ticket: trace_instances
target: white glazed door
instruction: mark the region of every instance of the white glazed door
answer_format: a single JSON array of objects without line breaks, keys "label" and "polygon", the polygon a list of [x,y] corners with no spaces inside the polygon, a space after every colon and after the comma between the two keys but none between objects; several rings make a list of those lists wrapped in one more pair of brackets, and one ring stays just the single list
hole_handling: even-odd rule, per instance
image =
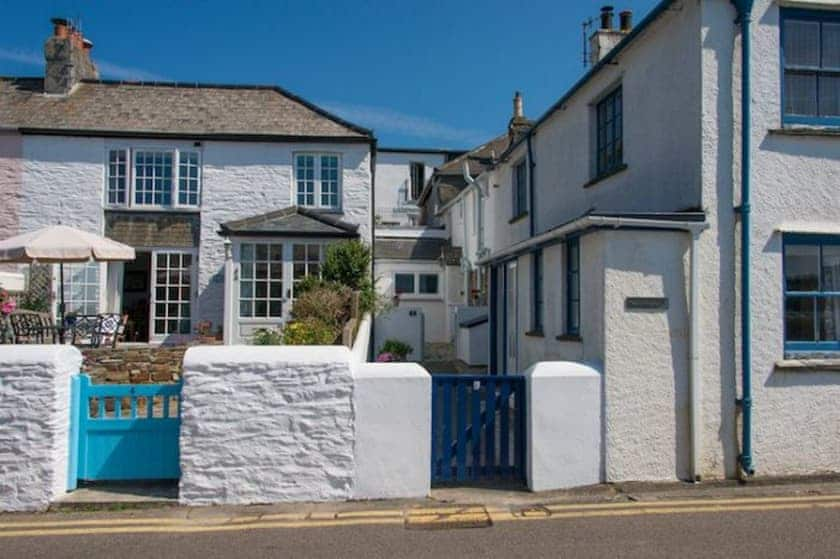
[{"label": "white glazed door", "polygon": [[192,251],[172,250],[153,250],[152,254],[151,325],[151,339],[161,341],[168,338],[189,336],[192,332],[193,320],[195,273],[195,256]]}]

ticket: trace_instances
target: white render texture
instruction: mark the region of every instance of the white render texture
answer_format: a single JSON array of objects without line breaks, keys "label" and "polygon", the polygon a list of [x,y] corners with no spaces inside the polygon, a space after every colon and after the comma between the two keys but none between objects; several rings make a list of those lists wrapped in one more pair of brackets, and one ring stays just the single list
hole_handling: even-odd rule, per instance
[{"label": "white render texture", "polygon": [[354,368],[354,399],[356,439],[355,456],[356,471],[352,497],[356,499],[371,499],[425,497],[430,493],[431,426],[431,378],[427,371],[417,364],[407,363],[363,363]]},{"label": "white render texture", "polygon": [[419,208],[414,204],[407,204],[404,197],[406,192],[410,199],[410,175],[412,162],[425,163],[425,174],[426,180],[431,176],[435,168],[443,164],[446,158],[444,154],[434,153],[400,152],[389,152],[379,151],[376,156],[376,165],[375,214],[380,217],[382,221],[397,223],[404,226],[409,224],[409,212],[419,213]]},{"label": "white render texture", "polygon": [[281,346],[272,347],[221,346],[192,348],[185,354],[182,399],[180,502],[190,505],[266,503],[277,502],[345,500],[351,497],[354,474],[354,429],[352,355],[347,348],[335,346]]},{"label": "white render texture", "polygon": [[601,376],[597,370],[581,363],[567,362],[539,362],[525,372],[527,399],[527,479],[529,489],[533,491],[545,491],[600,483],[602,479]]},{"label": "white render texture", "polygon": [[81,353],[75,347],[51,345],[47,346],[30,345],[26,346],[0,346],[0,511],[25,511],[44,510],[57,498],[66,492],[68,474],[71,377],[79,373],[82,360]]},{"label": "white render texture", "polygon": [[[605,290],[604,294],[605,356],[604,362],[605,454],[606,481],[687,479],[689,475],[690,439],[689,433],[688,350],[687,269],[689,234],[684,232],[612,231],[604,233]],[[634,310],[626,307],[628,297],[667,298],[667,310]]]}]

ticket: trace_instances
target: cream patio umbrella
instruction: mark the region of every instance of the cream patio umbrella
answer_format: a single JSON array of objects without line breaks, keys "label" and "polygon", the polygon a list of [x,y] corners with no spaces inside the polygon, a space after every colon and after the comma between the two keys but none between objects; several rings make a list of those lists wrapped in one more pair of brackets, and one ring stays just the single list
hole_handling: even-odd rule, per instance
[{"label": "cream patio umbrella", "polygon": [[19,235],[0,241],[0,263],[28,263],[59,264],[59,281],[61,285],[59,311],[60,320],[59,329],[63,343],[65,310],[63,263],[82,263],[92,261],[106,262],[111,261],[131,261],[136,257],[134,248],[104,237],[62,225],[56,225]]}]

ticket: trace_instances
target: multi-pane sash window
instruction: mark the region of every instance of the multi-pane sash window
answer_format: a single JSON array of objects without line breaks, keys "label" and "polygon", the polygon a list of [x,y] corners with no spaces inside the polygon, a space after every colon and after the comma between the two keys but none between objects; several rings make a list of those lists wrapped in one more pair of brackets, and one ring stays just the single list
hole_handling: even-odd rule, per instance
[{"label": "multi-pane sash window", "polygon": [[566,335],[575,336],[580,334],[580,253],[579,238],[570,238],[566,244]]},{"label": "multi-pane sash window", "polygon": [[109,155],[107,173],[107,200],[109,205],[124,205],[127,200],[127,150],[110,150]]},{"label": "multi-pane sash window", "polygon": [[198,156],[198,152],[187,152],[181,151],[179,157],[178,203],[182,205],[197,206],[199,198],[199,176],[200,170]]},{"label": "multi-pane sash window", "polygon": [[542,332],[543,328],[543,309],[544,305],[543,284],[543,254],[542,250],[537,250],[532,255],[532,268],[533,290],[532,299],[533,303],[532,312],[532,330],[535,332]]},{"label": "multi-pane sash window", "polygon": [[296,154],[295,159],[296,202],[298,206],[332,209],[340,209],[340,161],[338,156],[326,154]]},{"label": "multi-pane sash window", "polygon": [[789,351],[840,350],[840,236],[827,236],[786,234],[784,238],[784,307],[785,349]]},{"label": "multi-pane sash window", "polygon": [[[106,167],[106,203],[110,206],[172,207],[176,206],[198,206],[200,201],[200,191],[201,175],[199,155],[198,151],[140,149],[136,150],[122,149],[108,150],[108,159]],[[129,185],[133,187],[129,193]]]},{"label": "multi-pane sash window", "polygon": [[139,205],[171,206],[172,202],[173,170],[173,153],[164,151],[136,151],[134,170],[135,175],[134,188],[134,204]]},{"label": "multi-pane sash window", "polygon": [[623,165],[623,129],[622,88],[619,86],[596,105],[597,134],[596,149],[596,176],[601,176],[610,173]]},{"label": "multi-pane sash window", "polygon": [[299,282],[304,278],[308,276],[315,276],[320,277],[322,257],[322,246],[319,244],[302,244],[293,244],[293,293]]},{"label": "multi-pane sash window", "polygon": [[840,125],[840,12],[781,8],[781,37],[784,78],[783,95],[783,121],[791,123]]},{"label": "multi-pane sash window", "polygon": [[513,173],[513,217],[515,218],[524,214],[527,210],[527,170],[526,161],[523,159],[514,166]]},{"label": "multi-pane sash window", "polygon": [[66,314],[87,315],[95,315],[99,313],[100,305],[100,263],[90,262],[92,263],[70,264],[64,264],[64,290],[65,310]]},{"label": "multi-pane sash window", "polygon": [[438,294],[438,274],[421,274],[418,275],[418,293],[426,295]]},{"label": "multi-pane sash window", "polygon": [[279,243],[243,243],[240,248],[240,272],[239,315],[243,318],[281,318],[283,311],[283,245]]}]

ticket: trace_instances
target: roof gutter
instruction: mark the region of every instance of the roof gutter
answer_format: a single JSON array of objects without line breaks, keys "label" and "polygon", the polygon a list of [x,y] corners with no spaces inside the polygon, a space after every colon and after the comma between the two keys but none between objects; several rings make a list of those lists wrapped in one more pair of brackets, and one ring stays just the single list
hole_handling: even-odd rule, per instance
[{"label": "roof gutter", "polygon": [[478,262],[479,265],[487,265],[499,263],[530,251],[540,246],[557,242],[569,235],[593,228],[606,228],[621,229],[625,228],[688,231],[696,234],[709,227],[705,221],[694,221],[662,220],[631,217],[620,217],[587,215],[551,230],[492,254]]}]

